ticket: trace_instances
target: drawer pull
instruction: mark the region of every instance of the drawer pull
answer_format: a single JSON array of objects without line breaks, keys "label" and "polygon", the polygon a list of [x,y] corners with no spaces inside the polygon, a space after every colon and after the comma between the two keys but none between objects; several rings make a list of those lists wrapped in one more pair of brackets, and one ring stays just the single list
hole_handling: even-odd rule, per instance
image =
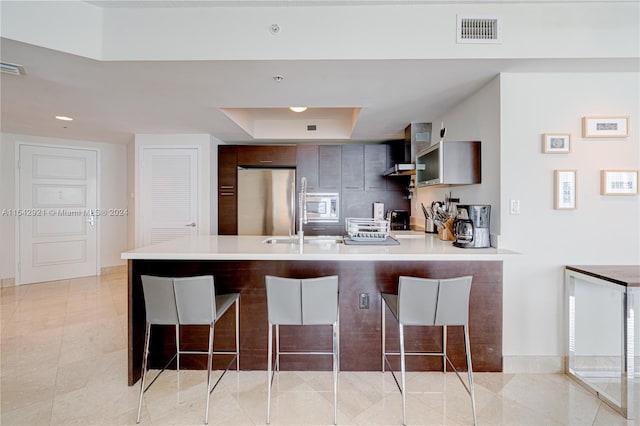
[{"label": "drawer pull", "polygon": [[223,196],[233,196],[236,194],[232,192],[221,192],[220,195]]}]

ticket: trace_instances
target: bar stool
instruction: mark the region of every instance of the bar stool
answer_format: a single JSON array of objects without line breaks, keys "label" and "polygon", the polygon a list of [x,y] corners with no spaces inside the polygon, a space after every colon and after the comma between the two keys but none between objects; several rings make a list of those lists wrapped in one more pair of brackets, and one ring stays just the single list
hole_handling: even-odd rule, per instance
[{"label": "bar stool", "polygon": [[[139,405],[136,423],[139,424],[143,395],[172,361],[177,358],[177,369],[179,373],[179,358],[181,354],[208,354],[207,371],[207,400],[204,424],[208,424],[209,402],[209,396],[234,361],[236,362],[236,370],[239,370],[239,293],[216,295],[213,277],[209,276],[182,278],[167,278],[141,275],[146,313],[146,328]],[[156,376],[150,384],[145,388],[145,382],[151,332],[151,325],[176,325],[176,353]],[[235,303],[235,335],[236,351],[213,351],[214,325],[221,316]],[[208,351],[180,351],[180,325],[209,325]],[[211,382],[212,359],[213,353],[234,355],[223,373],[212,387]]]},{"label": "bar stool", "polygon": [[[386,362],[402,395],[403,413],[403,425],[406,425],[406,389],[405,384],[406,378],[405,355],[435,355],[443,357],[443,369],[446,373],[446,364],[449,363],[471,398],[474,425],[477,425],[473,377],[468,327],[469,298],[472,280],[472,276],[467,276],[442,280],[401,276],[399,279],[398,294],[381,293],[382,298],[385,303],[381,304],[382,326],[382,371],[384,371]],[[404,325],[411,326],[443,326],[443,352],[405,352],[404,329]],[[468,387],[448,357],[446,351],[446,328],[450,325],[463,326],[467,369],[468,373]],[[398,322],[399,328],[400,352],[386,352],[385,319],[385,304]],[[401,369],[401,385],[399,384],[388,360],[387,355],[400,355]]]},{"label": "bar stool", "polygon": [[[337,384],[339,353],[339,321],[338,298],[338,276],[332,276],[304,279],[293,279],[266,275],[265,280],[266,284],[268,319],[269,324],[268,337],[268,392],[267,415],[266,424],[270,423],[271,388],[275,372],[279,370],[279,363],[280,355],[300,354],[309,355],[332,355],[333,361],[334,422],[337,425]],[[309,351],[280,352],[279,325],[331,325],[333,330],[333,337],[332,352]],[[273,359],[273,325],[276,330],[275,338],[276,350],[275,369],[272,373]]]}]

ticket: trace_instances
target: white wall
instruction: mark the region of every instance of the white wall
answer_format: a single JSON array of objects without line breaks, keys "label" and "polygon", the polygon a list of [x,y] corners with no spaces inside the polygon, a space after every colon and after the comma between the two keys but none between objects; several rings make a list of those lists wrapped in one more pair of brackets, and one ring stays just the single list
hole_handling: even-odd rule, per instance
[{"label": "white wall", "polygon": [[[433,121],[435,139],[442,120],[447,128],[446,140],[478,139],[482,141],[482,184],[450,187],[419,188],[412,207],[412,220],[419,225],[424,222],[418,203],[441,199],[450,191],[464,203],[487,203],[492,205],[492,232],[499,234],[501,246],[521,253],[504,261],[503,328],[504,371],[561,372],[564,352],[564,264],[637,264],[640,260],[640,196],[600,196],[600,169],[640,169],[640,149],[638,140],[640,121],[640,76],[636,73],[503,73],[468,99]],[[585,139],[581,137],[581,117],[593,115],[630,115],[630,137],[622,139]],[[553,169],[578,169],[578,209],[571,211],[553,210]],[[542,134],[551,132],[571,133],[573,149],[571,154],[542,154]],[[510,199],[520,200],[521,215],[509,215]]]},{"label": "white wall", "polygon": [[[102,60],[191,60],[370,59],[453,58],[583,58],[636,57],[640,46],[639,3],[631,1],[477,2],[447,0],[425,4],[384,5],[377,4],[329,5],[298,7],[226,7],[102,8],[80,1],[4,1],[0,2],[2,10],[0,30],[3,37]],[[504,40],[500,45],[455,45],[456,14],[499,17]],[[276,35],[269,33],[270,26],[276,22],[282,30]]]},{"label": "white wall", "polygon": [[445,141],[454,141],[477,140],[481,141],[482,168],[482,183],[474,185],[426,187],[417,189],[417,195],[412,202],[412,222],[420,226],[424,226],[424,217],[420,205],[430,206],[432,201],[438,200],[443,201],[450,192],[454,198],[460,198],[460,204],[488,204],[492,205],[491,220],[491,233],[499,234],[500,228],[500,78],[496,77],[472,96],[442,116],[433,121],[432,142],[439,140],[439,133],[442,122],[446,128]]},{"label": "white wall", "polygon": [[[94,148],[99,150],[100,167],[99,196],[100,209],[121,208],[127,208],[126,187],[126,145],[38,137],[3,133],[0,136],[0,180],[2,188],[0,195],[0,209],[10,209],[15,208],[15,180],[16,168],[15,157],[17,142],[23,142],[41,144],[53,144],[63,146]],[[124,264],[119,254],[127,248],[127,217],[105,217],[100,218],[100,257],[99,261],[102,268]],[[0,279],[15,278],[16,253],[15,248],[15,217],[3,215],[0,219]]]},{"label": "white wall", "polygon": [[[637,73],[507,74],[501,76],[501,240],[504,246],[522,253],[504,263],[504,339],[505,371],[531,369],[561,369],[561,356],[565,353],[564,332],[564,295],[563,266],[569,264],[637,264],[640,260],[640,196],[600,196],[600,169],[640,169],[639,127],[640,123],[640,79]],[[630,115],[630,137],[621,139],[585,139],[581,137],[581,117],[596,115]],[[578,206],[576,210],[553,210],[553,173],[554,169],[578,169]],[[541,154],[541,134],[549,132],[571,132],[573,149],[571,154]],[[521,215],[509,215],[509,199],[520,199]],[[530,362],[536,356],[541,363]]]}]

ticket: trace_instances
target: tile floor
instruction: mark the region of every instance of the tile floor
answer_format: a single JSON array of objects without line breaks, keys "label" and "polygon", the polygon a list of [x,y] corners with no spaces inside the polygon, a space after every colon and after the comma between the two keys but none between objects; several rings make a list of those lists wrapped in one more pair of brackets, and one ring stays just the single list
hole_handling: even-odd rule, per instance
[{"label": "tile floor", "polygon": [[[35,284],[1,289],[1,410],[0,425],[114,425],[135,424],[139,387],[127,387],[127,356],[126,352],[127,302],[125,273]],[[478,423],[493,425],[633,425],[564,375],[536,375],[489,373],[475,373]],[[341,372],[339,378],[338,423],[342,425],[398,425],[402,423],[401,397],[389,373],[369,372]],[[282,372],[275,381],[271,425],[330,425],[333,420],[331,372]],[[469,399],[455,375],[435,372],[408,374],[407,415],[409,425],[447,425],[470,424],[472,420]],[[162,375],[145,396],[141,424],[166,425],[200,425],[204,419],[206,375],[203,371],[182,371],[179,376],[172,370]],[[231,371],[212,394],[209,425],[261,425],[265,423],[267,377],[265,371]]]}]

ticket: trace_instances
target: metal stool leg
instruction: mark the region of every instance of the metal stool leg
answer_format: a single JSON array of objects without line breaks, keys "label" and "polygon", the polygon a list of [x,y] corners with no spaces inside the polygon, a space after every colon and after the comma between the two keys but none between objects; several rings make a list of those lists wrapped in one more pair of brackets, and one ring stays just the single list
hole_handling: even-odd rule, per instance
[{"label": "metal stool leg", "polygon": [[443,340],[442,344],[443,360],[443,373],[446,373],[447,359],[447,349],[446,351],[447,345],[447,327],[448,326],[444,325],[442,326],[443,332],[442,330]]},{"label": "metal stool leg", "polygon": [[214,332],[214,325],[215,324],[211,323],[209,332],[208,353],[208,360],[207,365],[208,369],[207,374],[207,391],[206,395],[207,399],[206,404],[205,420],[204,424],[208,424],[209,407],[210,401],[210,396],[212,377],[213,350]]},{"label": "metal stool leg", "polygon": [[336,425],[338,424],[338,324],[337,320],[333,326],[333,424]]},{"label": "metal stool leg", "polygon": [[406,371],[405,356],[404,333],[404,328],[403,324],[399,324],[400,347],[401,367],[401,375],[402,393],[403,415],[403,426],[406,425]]},{"label": "metal stool leg", "polygon": [[471,357],[470,346],[470,341],[469,337],[468,326],[463,326],[464,330],[465,347],[467,367],[468,372],[469,388],[471,398],[473,417],[474,425],[477,425],[475,396],[473,377],[473,373]]},{"label": "metal stool leg", "polygon": [[384,374],[385,370],[386,347],[386,326],[385,309],[386,301],[381,297],[381,315],[382,349],[382,371]]},{"label": "metal stool leg", "polygon": [[266,423],[270,425],[270,408],[271,398],[272,376],[272,362],[273,344],[272,339],[273,341],[273,325],[269,322],[268,329],[268,365],[267,371],[268,375],[267,386],[268,393],[267,412],[267,416]]},{"label": "metal stool leg", "polygon": [[147,322],[146,327],[144,348],[143,361],[140,381],[141,381],[138,410],[136,423],[140,422],[141,411],[142,401],[144,390],[146,374],[148,354],[149,354],[149,344],[150,338],[151,324]]},{"label": "metal stool leg", "polygon": [[235,302],[235,330],[236,352],[236,369],[238,373],[239,371],[239,356],[240,352],[239,333],[239,319],[240,311],[239,313],[240,308],[239,304],[241,299],[237,298]]}]

